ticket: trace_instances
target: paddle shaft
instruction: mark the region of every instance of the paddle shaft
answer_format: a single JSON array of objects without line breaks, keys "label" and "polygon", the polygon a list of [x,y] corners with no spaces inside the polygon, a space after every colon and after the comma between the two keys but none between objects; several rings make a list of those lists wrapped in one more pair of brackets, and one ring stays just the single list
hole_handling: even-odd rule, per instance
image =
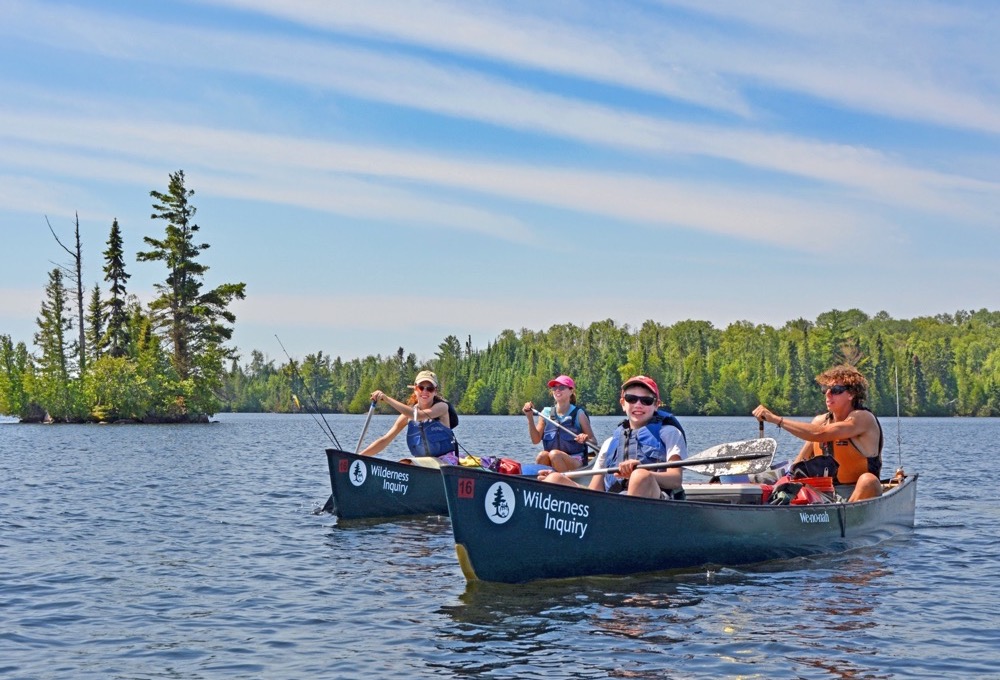
[{"label": "paddle shaft", "polygon": [[[769,453],[754,453],[715,457],[710,460],[700,459],[673,461],[638,465],[635,469],[666,469],[729,462],[752,460],[773,456],[773,452]],[[618,467],[573,471],[561,474],[570,478],[591,476],[598,474],[608,474],[617,472]]]},{"label": "paddle shaft", "polygon": [[[536,409],[532,409],[532,411],[535,415],[540,417],[558,428],[575,437],[579,434],[572,431],[561,424],[551,419],[544,415]],[[595,452],[599,452],[600,448],[588,440],[584,442],[587,447]]]},{"label": "paddle shaft", "polygon": [[369,426],[376,404],[375,400],[372,400],[368,412],[365,423],[356,448],[355,454],[360,454],[361,448]]}]

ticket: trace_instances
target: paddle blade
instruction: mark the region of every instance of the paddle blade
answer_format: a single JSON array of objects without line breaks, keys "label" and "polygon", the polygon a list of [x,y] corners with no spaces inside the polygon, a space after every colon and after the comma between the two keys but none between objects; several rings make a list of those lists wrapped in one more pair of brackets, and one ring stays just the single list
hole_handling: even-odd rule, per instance
[{"label": "paddle blade", "polygon": [[[686,469],[703,474],[714,476],[753,474],[763,472],[769,469],[778,444],[774,438],[759,438],[721,444],[710,448],[689,457],[686,462],[691,463],[695,461],[705,460],[704,465],[689,465]],[[713,459],[748,454],[756,454],[762,456],[751,460],[720,462],[713,462]]]}]

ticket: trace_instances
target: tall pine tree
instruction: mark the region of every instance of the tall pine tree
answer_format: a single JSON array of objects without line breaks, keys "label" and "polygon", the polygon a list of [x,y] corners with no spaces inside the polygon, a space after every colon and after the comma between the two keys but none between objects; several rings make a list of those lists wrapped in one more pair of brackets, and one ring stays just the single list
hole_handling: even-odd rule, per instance
[{"label": "tall pine tree", "polygon": [[95,284],[88,307],[86,320],[87,324],[86,338],[89,357],[92,361],[98,359],[105,353],[107,341],[105,330],[106,317],[104,304],[101,299],[101,293],[99,285]]},{"label": "tall pine tree", "polygon": [[155,199],[151,218],[166,222],[164,239],[143,238],[151,249],[137,254],[138,261],[163,261],[168,271],[166,282],[156,286],[159,295],[149,305],[157,330],[164,334],[171,351],[171,364],[180,382],[195,378],[193,395],[203,403],[190,405],[193,411],[212,412],[212,390],[220,384],[224,370],[222,360],[232,357],[233,351],[225,348],[224,343],[231,338],[235,316],[228,308],[232,301],[245,298],[245,283],[223,284],[203,293],[203,278],[209,268],[198,261],[199,255],[210,246],[206,243],[196,243],[194,239],[200,228],[193,220],[196,210],[190,201],[195,192],[186,188],[183,170],[171,174],[167,192],[150,191],[150,195]]},{"label": "tall pine tree", "polygon": [[68,292],[64,284],[62,271],[56,267],[49,273],[49,281],[45,289],[46,298],[42,302],[40,315],[36,320],[38,330],[34,337],[35,344],[41,350],[37,362],[37,375],[33,395],[53,420],[69,420],[74,412],[74,392],[70,384],[75,367],[72,357],[77,349],[69,339],[69,335],[73,328],[67,305]]},{"label": "tall pine tree", "polygon": [[104,345],[110,357],[119,358],[127,355],[129,343],[129,314],[127,310],[127,295],[126,284],[130,276],[125,269],[123,246],[123,241],[118,221],[114,218],[108,240],[108,248],[103,252],[105,263],[103,270],[109,286],[109,298],[106,302],[106,328]]}]

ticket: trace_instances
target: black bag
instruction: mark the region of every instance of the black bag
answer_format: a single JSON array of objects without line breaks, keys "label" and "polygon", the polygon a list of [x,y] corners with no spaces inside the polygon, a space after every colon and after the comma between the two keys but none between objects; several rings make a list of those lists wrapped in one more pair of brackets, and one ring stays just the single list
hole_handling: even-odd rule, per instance
[{"label": "black bag", "polygon": [[776,485],[772,491],[768,501],[768,505],[788,505],[797,495],[803,485],[802,483],[794,482],[789,481]]},{"label": "black bag", "polygon": [[790,474],[793,479],[807,477],[836,477],[839,468],[839,464],[832,455],[822,455],[813,457],[795,464],[791,467]]}]

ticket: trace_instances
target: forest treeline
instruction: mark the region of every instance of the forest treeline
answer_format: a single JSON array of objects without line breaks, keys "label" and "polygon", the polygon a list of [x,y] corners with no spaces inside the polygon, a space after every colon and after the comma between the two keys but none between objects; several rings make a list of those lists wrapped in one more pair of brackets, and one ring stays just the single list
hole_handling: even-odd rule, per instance
[{"label": "forest treeline", "polygon": [[171,173],[167,192],[152,191],[154,220],[165,224],[163,237],[146,236],[135,261],[163,263],[168,274],[146,306],[129,292],[124,242],[116,219],[111,226],[103,267],[105,290],[98,282],[87,293],[83,280],[83,255],[77,219],[75,247],[67,247],[52,233],[73,262],[50,271],[33,341],[35,350],[0,333],[0,413],[26,421],[81,422],[103,421],[202,422],[218,411],[270,412],[311,411],[360,413],[368,409],[368,397],[376,388],[403,399],[417,371],[434,369],[442,382],[442,395],[465,414],[516,414],[529,399],[540,406],[551,402],[545,385],[554,375],[569,374],[577,381],[578,401],[594,415],[619,413],[619,387],[625,378],[641,373],[655,378],[667,407],[682,415],[746,415],[760,402],[784,414],[811,415],[824,407],[814,376],[836,364],[852,364],[866,374],[871,386],[868,404],[878,414],[927,415],[1000,416],[1000,312],[978,310],[896,321],[883,311],[872,317],[858,309],[825,311],[813,321],[798,318],[777,328],[741,321],[719,330],[707,321],[685,320],[666,326],[651,320],[634,329],[609,319],[584,326],[561,324],[544,331],[506,330],[482,349],[451,335],[442,340],[432,360],[421,362],[401,347],[395,354],[346,360],[319,352],[278,365],[256,349],[243,362],[237,349],[228,346],[235,320],[229,304],[246,296],[243,282],[204,288],[205,267],[198,259],[209,244],[196,242],[199,230],[183,171]]},{"label": "forest treeline", "polygon": [[506,330],[483,350],[450,335],[441,342],[432,360],[422,363],[401,347],[394,355],[343,360],[320,352],[278,365],[256,349],[245,364],[233,360],[224,379],[222,399],[226,411],[285,412],[300,410],[361,413],[368,409],[368,395],[377,388],[403,399],[417,371],[428,367],[439,375],[443,396],[465,414],[516,414],[529,399],[539,405],[551,403],[545,383],[558,374],[568,374],[576,380],[579,403],[594,415],[619,413],[619,387],[625,378],[639,373],[655,378],[666,406],[681,415],[746,415],[761,401],[781,413],[811,415],[823,410],[824,402],[814,377],[831,366],[844,363],[857,366],[870,380],[869,406],[881,416],[897,413],[909,416],[1000,416],[1000,312],[981,310],[896,321],[883,311],[873,316],[855,309],[826,311],[814,320],[796,319],[779,328],[743,321],[719,330],[707,321],[685,320],[666,326],[651,320],[636,329],[607,319],[584,327],[570,324],[554,325],[546,331]]}]

